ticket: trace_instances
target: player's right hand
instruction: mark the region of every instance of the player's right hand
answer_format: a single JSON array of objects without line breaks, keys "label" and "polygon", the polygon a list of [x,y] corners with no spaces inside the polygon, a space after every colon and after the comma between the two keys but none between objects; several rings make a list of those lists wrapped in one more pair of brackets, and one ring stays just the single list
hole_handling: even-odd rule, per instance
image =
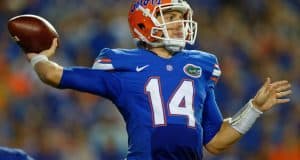
[{"label": "player's right hand", "polygon": [[30,62],[32,58],[33,57],[37,55],[40,54],[46,55],[48,58],[55,54],[56,50],[58,46],[58,41],[57,43],[58,39],[56,38],[54,38],[52,42],[52,44],[50,48],[39,53],[26,53],[27,58]]}]

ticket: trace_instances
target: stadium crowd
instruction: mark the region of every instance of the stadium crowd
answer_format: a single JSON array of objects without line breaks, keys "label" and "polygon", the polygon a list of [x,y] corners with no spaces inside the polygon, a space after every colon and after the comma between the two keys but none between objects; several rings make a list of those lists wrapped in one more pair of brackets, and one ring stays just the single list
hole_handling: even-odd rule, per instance
[{"label": "stadium crowd", "polygon": [[[60,35],[58,52],[54,59],[65,66],[71,66],[75,65],[90,66],[102,48],[106,47],[115,48],[131,48],[135,47],[129,32],[127,20],[127,14],[130,4],[128,0],[3,0],[0,3],[0,146],[5,146],[22,148],[37,160],[114,160],[121,159],[127,152],[127,137],[123,120],[112,103],[100,97],[68,90],[58,90],[44,85],[37,77],[22,52],[10,37],[6,25],[9,18],[22,14],[35,14],[46,18],[54,25]],[[194,13],[194,17],[199,26],[197,45],[187,47],[193,49],[200,49],[217,55],[222,71],[222,76],[216,88],[217,100],[224,117],[228,117],[234,113],[253,96],[268,75],[274,80],[286,79],[293,83],[293,94],[292,101],[287,105],[278,107],[264,114],[238,144],[220,156],[206,155],[206,159],[211,160],[300,160],[300,20],[300,1],[293,0],[190,0]]]}]

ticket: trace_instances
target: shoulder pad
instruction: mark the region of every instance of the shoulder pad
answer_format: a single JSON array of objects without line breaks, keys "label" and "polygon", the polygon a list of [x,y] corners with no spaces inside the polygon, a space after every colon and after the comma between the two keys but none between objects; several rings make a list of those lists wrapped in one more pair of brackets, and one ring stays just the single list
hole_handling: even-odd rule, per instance
[{"label": "shoulder pad", "polygon": [[100,53],[96,59],[94,63],[92,68],[94,69],[107,70],[132,70],[132,64],[133,64],[139,59],[135,57],[137,57],[140,55],[136,49],[114,49],[104,48]]},{"label": "shoulder pad", "polygon": [[213,65],[217,63],[218,63],[217,58],[215,55],[210,53],[198,50],[184,50],[184,53],[187,54],[190,58],[194,58],[198,60],[198,61],[205,62],[207,64]]},{"label": "shoulder pad", "polygon": [[210,75],[212,82],[213,80],[216,84],[219,79],[221,75],[221,69],[220,69],[217,57],[213,54],[207,52],[196,50],[184,50],[184,51],[188,56],[189,57],[195,59],[201,63],[206,64],[204,65],[208,68],[207,69],[211,75]]}]

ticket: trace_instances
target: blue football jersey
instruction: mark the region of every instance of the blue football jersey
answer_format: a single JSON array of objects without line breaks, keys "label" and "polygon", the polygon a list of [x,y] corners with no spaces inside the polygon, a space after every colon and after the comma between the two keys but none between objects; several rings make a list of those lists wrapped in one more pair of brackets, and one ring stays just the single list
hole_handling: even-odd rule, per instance
[{"label": "blue football jersey", "polygon": [[220,128],[223,119],[221,115],[215,100],[214,87],[221,73],[217,60],[215,56],[206,52],[190,50],[184,50],[175,54],[169,59],[161,58],[151,51],[143,49],[103,49],[97,58],[92,68],[78,68],[70,67],[64,69],[63,75],[60,83],[59,88],[68,88],[95,94],[108,98],[115,104],[126,122],[126,126],[129,146],[127,160],[198,160],[202,159],[202,147],[210,141]]}]

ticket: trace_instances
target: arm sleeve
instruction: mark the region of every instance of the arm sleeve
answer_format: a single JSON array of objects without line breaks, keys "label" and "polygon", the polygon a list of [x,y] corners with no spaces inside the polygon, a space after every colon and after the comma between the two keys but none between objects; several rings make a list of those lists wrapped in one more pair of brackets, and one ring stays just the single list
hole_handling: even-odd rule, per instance
[{"label": "arm sleeve", "polygon": [[84,92],[86,92],[102,96],[110,99],[115,98],[117,98],[121,91],[121,84],[119,79],[115,73],[113,72],[99,70],[95,70],[90,68],[68,67],[70,68],[64,68],[64,69],[61,81],[58,88],[63,89],[72,89]]},{"label": "arm sleeve", "polygon": [[211,87],[210,86],[207,90],[207,95],[205,101],[203,112],[202,120],[203,134],[203,144],[206,145],[216,134],[219,130],[222,124],[223,120],[223,118],[220,111],[215,99],[214,89]]}]

